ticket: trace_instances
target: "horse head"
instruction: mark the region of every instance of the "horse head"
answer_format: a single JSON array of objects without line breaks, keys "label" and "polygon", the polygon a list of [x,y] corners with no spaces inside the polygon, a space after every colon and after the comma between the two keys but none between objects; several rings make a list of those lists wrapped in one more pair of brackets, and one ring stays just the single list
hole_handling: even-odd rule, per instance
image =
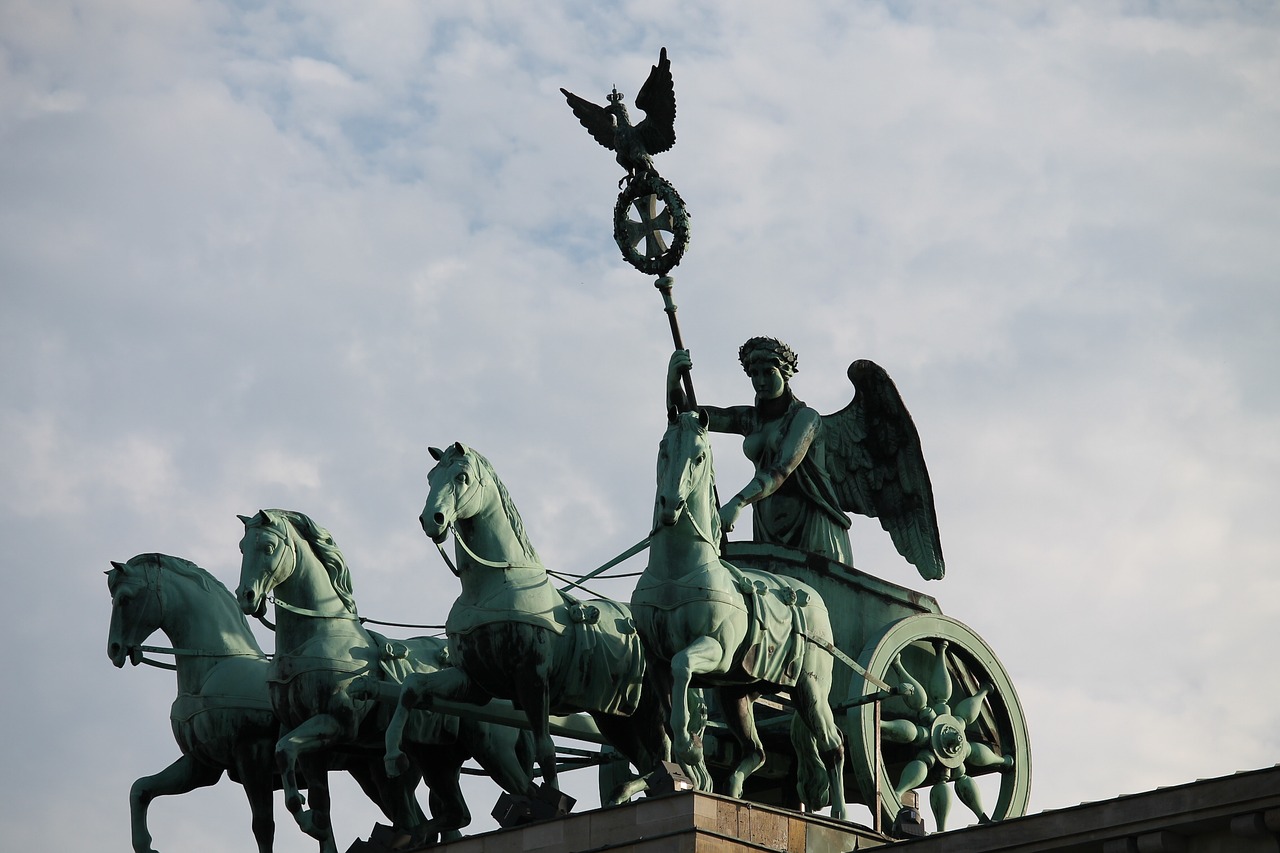
[{"label": "horse head", "polygon": [[158,555],[137,555],[126,563],[111,562],[113,569],[106,571],[108,588],[112,596],[112,613],[109,630],[107,654],[114,666],[123,667],[126,657],[132,665],[138,665],[143,657],[141,646],[161,625],[163,618],[163,604],[161,599]]},{"label": "horse head", "polygon": [[287,580],[296,567],[296,548],[291,538],[288,524],[281,521],[270,511],[261,510],[253,517],[238,516],[245,526],[245,533],[239,545],[242,556],[241,577],[235,596],[242,611],[248,615],[259,615],[265,612],[268,596],[275,587]]},{"label": "horse head", "polygon": [[483,467],[478,461],[477,454],[458,442],[445,450],[433,447],[428,450],[437,463],[428,474],[429,493],[419,519],[425,534],[438,544],[444,540],[451,525],[457,520],[468,518],[476,509],[474,498],[484,484]]},{"label": "horse head", "polygon": [[660,443],[657,467],[657,492],[655,510],[655,528],[673,526],[681,519],[689,508],[690,499],[701,496],[704,489],[709,496],[713,481],[713,466],[706,413],[698,410],[681,413],[672,420]]}]

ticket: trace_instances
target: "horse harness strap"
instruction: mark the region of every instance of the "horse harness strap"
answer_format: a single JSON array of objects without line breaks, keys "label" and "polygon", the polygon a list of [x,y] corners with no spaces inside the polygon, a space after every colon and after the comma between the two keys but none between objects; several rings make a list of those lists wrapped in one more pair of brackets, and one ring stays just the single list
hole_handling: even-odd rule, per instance
[{"label": "horse harness strap", "polygon": [[144,645],[136,647],[142,652],[146,652],[179,656],[212,657],[235,657],[239,656],[250,657],[260,657],[260,653],[253,651],[240,651],[229,649],[213,650],[163,647]]},{"label": "horse harness strap", "polygon": [[890,693],[895,692],[893,687],[886,682],[871,673],[830,642],[824,639],[814,637],[806,633],[801,634],[805,640],[818,646],[849,667],[866,680],[882,690]]},{"label": "horse harness strap", "polygon": [[324,612],[295,606],[283,601],[277,596],[273,596],[272,601],[276,607],[298,615],[319,618],[347,619],[359,621],[359,615],[348,611],[336,612]]},{"label": "horse harness strap", "polygon": [[590,580],[649,547],[652,537],[652,533],[633,546],[609,561],[575,581],[569,582],[560,592],[567,592],[570,588],[578,587]]},{"label": "horse harness strap", "polygon": [[[456,541],[466,554],[474,561],[485,567],[506,570],[524,568],[544,568],[538,564],[519,564],[507,562],[499,563],[486,560],[474,552],[466,543],[456,525],[451,524],[450,528]],[[451,569],[458,575],[457,569],[450,564]]]}]

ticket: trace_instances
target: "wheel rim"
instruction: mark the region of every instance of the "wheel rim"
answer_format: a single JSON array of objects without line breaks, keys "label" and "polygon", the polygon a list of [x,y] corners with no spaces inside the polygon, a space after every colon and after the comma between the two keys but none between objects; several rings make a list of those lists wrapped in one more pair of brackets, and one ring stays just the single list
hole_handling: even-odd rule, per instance
[{"label": "wheel rim", "polygon": [[[877,753],[875,708],[872,702],[852,709],[850,730],[854,772],[867,804],[876,809],[876,771],[880,773],[879,807],[886,824],[898,815],[905,790],[929,789],[928,799],[938,827],[944,830],[954,799],[983,823],[1021,816],[1026,810],[1031,778],[1029,739],[1023,712],[1011,682],[991,648],[962,622],[939,614],[919,614],[890,624],[868,642],[858,662],[869,672],[892,685],[911,684],[914,695],[893,697],[882,702],[881,744]],[[994,803],[985,802],[976,780],[994,775],[999,787]],[[862,696],[877,692],[873,684],[854,678],[850,691]]]}]

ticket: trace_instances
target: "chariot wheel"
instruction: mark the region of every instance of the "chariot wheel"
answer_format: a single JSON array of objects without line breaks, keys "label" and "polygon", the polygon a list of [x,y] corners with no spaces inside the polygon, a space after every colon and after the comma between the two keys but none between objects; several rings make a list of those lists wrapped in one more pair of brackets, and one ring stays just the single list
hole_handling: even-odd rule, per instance
[{"label": "chariot wheel", "polygon": [[[893,686],[906,685],[907,690],[880,703],[878,748],[876,735],[877,719],[874,702],[851,708],[847,730],[850,736],[850,762],[865,801],[872,810],[879,809],[886,828],[900,813],[906,792],[929,788],[928,800],[937,831],[945,830],[949,821],[962,827],[972,821],[952,812],[956,798],[981,824],[1024,815],[1030,793],[1031,761],[1028,732],[1019,700],[1005,671],[988,645],[963,623],[941,614],[912,615],[888,625],[869,640],[858,661],[867,671]],[[876,686],[856,677],[851,683],[851,701],[876,692]]]}]

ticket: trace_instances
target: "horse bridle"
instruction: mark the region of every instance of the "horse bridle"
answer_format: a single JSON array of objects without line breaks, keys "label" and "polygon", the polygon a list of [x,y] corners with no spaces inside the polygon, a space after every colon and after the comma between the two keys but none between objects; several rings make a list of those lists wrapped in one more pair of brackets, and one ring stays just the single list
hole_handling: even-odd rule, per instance
[{"label": "horse bridle", "polygon": [[[339,612],[324,612],[293,605],[285,601],[275,591],[278,577],[283,569],[284,561],[282,557],[274,561],[271,571],[267,576],[264,585],[266,592],[263,600],[273,603],[276,607],[297,615],[318,618],[341,618],[359,621],[359,616],[346,610]],[[288,532],[279,532],[274,529],[274,522],[269,520],[269,524],[259,526],[265,531],[279,538],[291,553],[295,568],[298,562],[297,548]]]},{"label": "horse bridle", "polygon": [[[258,657],[258,653],[250,651],[238,651],[227,648],[221,649],[205,649],[140,645],[126,645],[125,649],[126,655],[134,648],[143,653],[138,662],[161,669],[176,670],[177,666],[146,658],[145,653],[195,657],[235,657],[239,656]],[[148,614],[153,605],[159,607],[162,616],[165,611],[165,603],[161,569],[159,563],[149,560],[143,565],[145,586],[148,593],[140,619]],[[122,602],[116,593],[113,597],[113,606],[119,606]],[[123,572],[123,565],[117,567]]]},{"label": "horse bridle", "polygon": [[[445,535],[452,533],[459,546],[471,560],[485,567],[503,570],[527,568],[543,568],[539,563],[520,564],[508,562],[493,562],[482,557],[468,546],[461,534],[456,523],[462,512],[476,496],[477,490],[485,485],[485,478],[467,461],[467,470],[459,473],[467,473],[469,481],[464,490],[463,500],[459,502],[457,474],[453,477],[448,485],[453,494],[453,512],[454,520],[448,522],[444,528]],[[435,542],[436,546],[449,569],[455,576],[460,577],[460,571],[445,551],[442,537],[440,541]],[[458,461],[466,461],[464,455]]]}]

